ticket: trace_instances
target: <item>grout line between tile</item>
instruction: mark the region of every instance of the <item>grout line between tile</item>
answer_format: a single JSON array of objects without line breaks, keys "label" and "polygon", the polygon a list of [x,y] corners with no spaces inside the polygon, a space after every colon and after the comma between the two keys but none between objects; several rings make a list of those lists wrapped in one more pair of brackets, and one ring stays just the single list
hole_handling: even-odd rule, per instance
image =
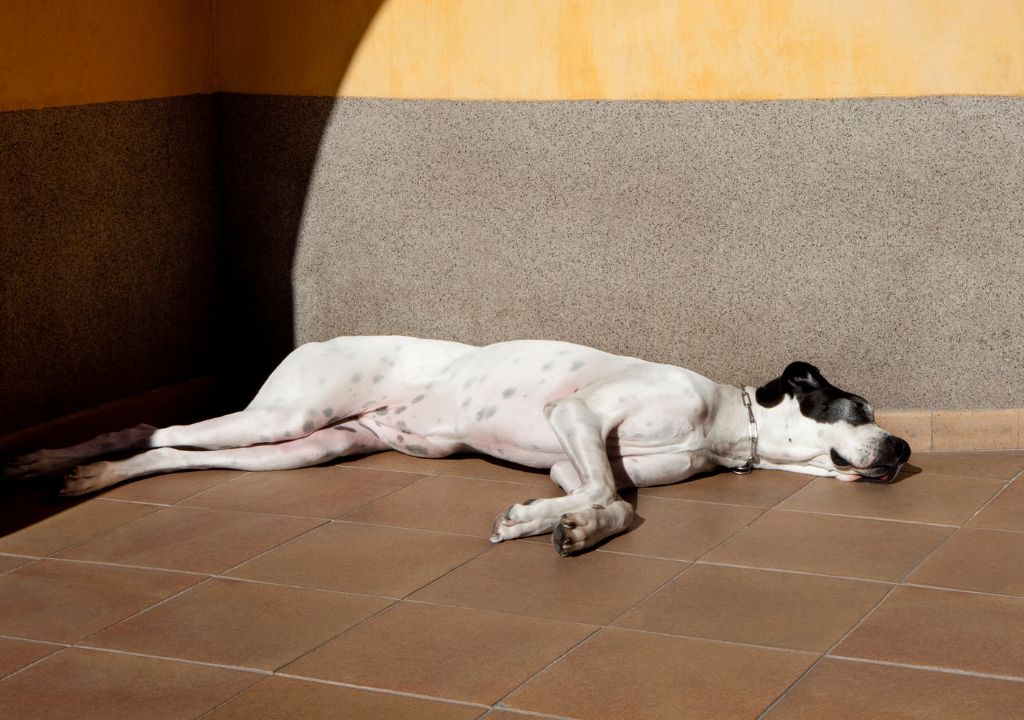
[{"label": "grout line between tile", "polygon": [[74,649],[145,658],[150,659],[184,663],[189,664],[257,674],[267,677],[272,676],[272,672],[258,668],[254,668],[196,660],[142,653],[123,650],[77,644],[68,646],[68,649]]},{"label": "grout line between tile", "polygon": [[769,567],[765,567],[715,561],[697,560],[692,563],[698,565],[741,569],[788,574],[803,575],[826,578],[887,585],[896,585],[897,581],[891,581],[869,578],[821,573],[810,571]]},{"label": "grout line between tile", "polygon": [[154,609],[174,599],[191,590],[204,585],[212,578],[206,577],[199,581],[153,604],[126,617],[119,619],[80,639],[73,645],[77,647],[93,647],[83,644],[91,639],[111,628],[124,622],[127,622],[144,613]]},{"label": "grout line between tile", "polygon": [[146,501],[133,500],[117,498],[97,497],[93,500],[126,504],[134,504],[151,506],[164,508],[174,506],[171,504]]},{"label": "grout line between tile", "polygon": [[486,718],[491,717],[493,713],[506,712],[511,712],[515,714],[521,714],[528,717],[534,717],[541,718],[545,720],[578,720],[578,718],[574,718],[570,716],[553,715],[519,708],[512,708],[495,705],[490,708],[488,713],[477,720],[486,720]]},{"label": "grout line between tile", "polygon": [[1019,478],[1024,477],[1024,469],[1015,476],[1004,482],[1003,486],[995,493],[980,507],[968,518],[962,523],[961,527],[965,526],[978,515],[982,512],[998,498]]},{"label": "grout line between tile", "polygon": [[0,681],[5,680],[45,660],[60,650],[69,647],[61,643],[57,643],[49,641],[33,640],[12,636],[0,635],[0,638],[14,640],[18,640],[54,646],[52,651],[22,667],[18,668],[11,672],[4,675],[0,675]]},{"label": "grout line between tile", "polygon": [[832,517],[839,517],[860,520],[867,520],[896,523],[930,526],[931,527],[956,528],[960,527],[959,525],[947,523],[938,523],[905,519],[880,517],[860,515],[853,515],[841,513],[798,509],[776,506],[771,509],[780,512],[794,513]]},{"label": "grout line between tile", "polygon": [[221,707],[229,703],[258,685],[266,681],[268,677],[261,677],[254,682],[241,689],[222,701],[215,704],[205,711],[196,716],[193,720],[200,720],[200,718],[206,717]]},{"label": "grout line between tile", "polygon": [[384,694],[424,700],[428,700],[467,707],[479,708],[483,710],[489,710],[492,706],[486,704],[410,692],[355,684],[290,674],[286,673],[276,672],[272,674],[276,677],[327,685],[342,687]]},{"label": "grout line between tile", "polygon": [[953,668],[935,666],[919,665],[914,664],[838,655],[830,655],[830,659],[873,665],[942,673],[970,677],[975,677],[1020,683],[1024,683],[1024,677],[961,670]]},{"label": "grout line between tile", "polygon": [[291,538],[287,539],[268,549],[231,566],[223,569],[216,574],[221,575],[226,575],[232,571],[247,563],[264,556],[276,550],[299,540],[309,534],[314,532],[330,523],[330,520],[322,520],[321,522]]}]

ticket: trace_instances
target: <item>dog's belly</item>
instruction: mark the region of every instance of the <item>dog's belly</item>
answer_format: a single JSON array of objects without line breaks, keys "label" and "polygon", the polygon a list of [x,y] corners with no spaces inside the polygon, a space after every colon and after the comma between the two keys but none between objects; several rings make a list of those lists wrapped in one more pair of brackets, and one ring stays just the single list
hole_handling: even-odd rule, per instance
[{"label": "dog's belly", "polygon": [[359,422],[396,450],[426,457],[439,457],[462,450],[471,450],[532,467],[550,467],[566,455],[544,415],[545,404],[575,392],[579,388],[625,369],[637,361],[566,343],[543,341],[518,341],[492,345],[458,354],[433,373],[411,372],[392,377],[386,388],[388,397],[386,404],[361,416]]}]

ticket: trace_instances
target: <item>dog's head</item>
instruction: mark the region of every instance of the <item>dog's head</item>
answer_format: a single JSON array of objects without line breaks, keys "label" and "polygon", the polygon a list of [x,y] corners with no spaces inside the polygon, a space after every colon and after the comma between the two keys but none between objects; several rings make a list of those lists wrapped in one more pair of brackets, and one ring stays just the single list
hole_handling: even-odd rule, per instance
[{"label": "dog's head", "polygon": [[887,432],[875,424],[873,410],[867,400],[831,385],[814,366],[804,362],[794,362],[789,365],[781,376],[758,388],[755,394],[757,403],[766,410],[771,422],[761,431],[760,457],[770,463],[805,468],[807,472],[833,476],[843,480],[866,480],[885,483],[892,481],[912,452],[906,441]]}]

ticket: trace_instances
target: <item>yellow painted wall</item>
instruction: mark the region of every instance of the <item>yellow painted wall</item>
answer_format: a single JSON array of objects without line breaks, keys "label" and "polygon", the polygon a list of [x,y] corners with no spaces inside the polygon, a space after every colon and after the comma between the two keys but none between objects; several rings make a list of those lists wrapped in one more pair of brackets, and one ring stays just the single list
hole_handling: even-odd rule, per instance
[{"label": "yellow painted wall", "polygon": [[938,94],[1024,94],[1024,0],[1,0],[0,5],[0,110],[17,109],[223,91],[304,95],[500,99],[726,99],[903,96]]},{"label": "yellow painted wall", "polygon": [[160,97],[215,91],[212,10],[214,0],[0,0],[0,111]]},{"label": "yellow painted wall", "polygon": [[[242,92],[421,98],[531,99],[721,99],[907,96],[938,94],[1021,94],[1024,89],[1024,0],[398,0],[342,2],[323,0],[218,0],[219,32],[233,39],[220,45],[220,89]],[[323,59],[347,51],[351,38],[344,32],[354,6],[364,15],[380,4],[344,73]],[[242,35],[244,25],[259,28],[256,44]]]}]

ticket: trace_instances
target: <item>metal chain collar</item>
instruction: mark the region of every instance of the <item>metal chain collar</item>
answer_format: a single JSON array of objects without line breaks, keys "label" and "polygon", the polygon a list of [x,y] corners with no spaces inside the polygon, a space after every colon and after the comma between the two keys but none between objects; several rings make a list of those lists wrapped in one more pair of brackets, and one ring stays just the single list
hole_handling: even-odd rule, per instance
[{"label": "metal chain collar", "polygon": [[743,403],[747,410],[749,421],[749,433],[751,444],[751,451],[749,459],[742,465],[736,468],[732,468],[732,472],[739,474],[748,474],[753,470],[757,459],[758,432],[752,408],[752,403],[749,395],[745,389],[741,388],[742,398]]}]

